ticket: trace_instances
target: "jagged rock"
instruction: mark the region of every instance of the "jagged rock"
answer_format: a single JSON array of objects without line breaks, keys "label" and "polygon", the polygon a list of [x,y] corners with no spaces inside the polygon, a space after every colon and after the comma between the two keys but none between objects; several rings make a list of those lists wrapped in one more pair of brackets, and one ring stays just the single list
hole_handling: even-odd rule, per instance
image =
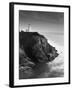
[{"label": "jagged rock", "polygon": [[45,62],[51,61],[56,57],[58,56],[57,51],[56,49],[55,51],[55,48],[51,46],[51,45],[47,43],[47,39],[41,35],[39,36],[34,36],[36,43],[32,48],[32,52],[34,56],[35,56],[37,60],[44,63]]},{"label": "jagged rock", "polygon": [[53,47],[48,43],[46,38],[42,35],[41,35],[36,32],[22,32],[24,31],[20,32],[20,44],[23,48],[29,58],[34,62],[44,62],[42,63],[47,62],[54,60],[56,56],[57,57],[58,56],[57,49],[56,51],[55,47]]}]

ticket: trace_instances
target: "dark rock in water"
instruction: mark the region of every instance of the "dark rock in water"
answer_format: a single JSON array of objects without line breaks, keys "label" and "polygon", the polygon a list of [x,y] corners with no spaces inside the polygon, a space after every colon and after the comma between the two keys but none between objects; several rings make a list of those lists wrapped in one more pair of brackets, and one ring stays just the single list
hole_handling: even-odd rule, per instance
[{"label": "dark rock in water", "polygon": [[32,68],[38,63],[44,63],[49,62],[55,59],[58,55],[57,50],[56,51],[55,47],[51,46],[47,41],[47,40],[44,36],[39,34],[40,33],[34,32],[25,32],[21,31],[20,33],[19,31],[19,47],[20,45],[19,49],[20,47],[19,52],[19,59],[20,73],[20,79],[25,78],[30,78],[32,75],[32,71],[33,69]]}]

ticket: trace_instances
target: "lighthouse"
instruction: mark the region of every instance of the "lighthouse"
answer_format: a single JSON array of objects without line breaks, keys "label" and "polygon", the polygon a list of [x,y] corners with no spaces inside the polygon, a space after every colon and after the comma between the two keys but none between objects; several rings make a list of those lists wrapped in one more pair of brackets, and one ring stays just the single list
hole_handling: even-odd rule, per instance
[{"label": "lighthouse", "polygon": [[28,29],[27,27],[26,32],[30,32],[31,30],[31,24],[28,24]]}]

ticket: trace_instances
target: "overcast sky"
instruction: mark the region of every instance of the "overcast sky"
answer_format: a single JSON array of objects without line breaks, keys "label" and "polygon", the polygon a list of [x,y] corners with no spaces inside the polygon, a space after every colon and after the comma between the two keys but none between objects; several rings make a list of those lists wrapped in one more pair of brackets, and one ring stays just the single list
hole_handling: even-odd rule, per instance
[{"label": "overcast sky", "polygon": [[31,32],[39,32],[43,34],[47,37],[48,37],[56,42],[61,45],[63,45],[64,37],[64,13],[59,12],[61,13],[57,12],[46,12],[32,11],[21,11],[20,9],[19,14],[19,27],[21,31],[22,29],[25,30],[26,30],[26,29],[28,26],[28,24],[31,24]]}]

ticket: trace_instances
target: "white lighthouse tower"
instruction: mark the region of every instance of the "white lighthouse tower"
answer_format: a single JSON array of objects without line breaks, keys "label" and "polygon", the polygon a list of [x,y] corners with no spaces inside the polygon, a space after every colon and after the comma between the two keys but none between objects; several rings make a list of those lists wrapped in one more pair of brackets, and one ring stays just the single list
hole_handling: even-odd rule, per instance
[{"label": "white lighthouse tower", "polygon": [[31,24],[28,24],[28,29],[27,27],[26,32],[30,32],[31,30]]}]

